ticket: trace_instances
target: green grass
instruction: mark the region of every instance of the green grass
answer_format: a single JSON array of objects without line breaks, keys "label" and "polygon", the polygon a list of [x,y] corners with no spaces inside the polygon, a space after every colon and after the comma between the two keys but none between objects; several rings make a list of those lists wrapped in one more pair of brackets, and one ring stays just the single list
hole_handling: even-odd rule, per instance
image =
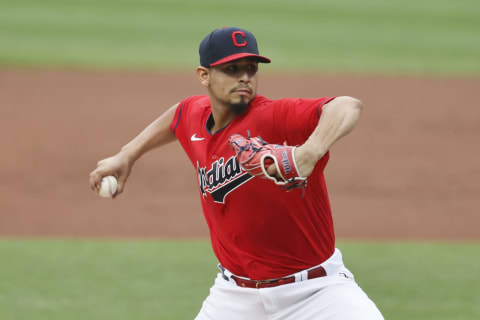
[{"label": "green grass", "polygon": [[71,320],[82,319],[86,320],[155,319],[192,319],[199,310],[203,297],[207,296],[213,277],[216,273],[213,255],[206,242],[185,242],[97,241],[51,240],[2,240],[0,244],[0,320]]},{"label": "green grass", "polygon": [[272,58],[274,62],[269,70],[335,71],[397,73],[433,73],[478,75],[480,71],[480,41],[478,37],[480,29],[480,2],[476,0],[413,0],[395,1],[373,0],[261,0],[228,1],[212,0],[41,0],[0,0],[0,66],[33,66],[123,68],[191,69],[198,64],[198,43],[209,31],[222,26],[241,26],[254,32],[259,41],[261,53]]},{"label": "green grass", "polygon": [[355,275],[357,281],[379,306],[386,319],[451,320],[467,320],[480,319],[480,244],[430,244],[412,243],[382,244],[363,244],[346,243],[341,246],[345,263]]},{"label": "green grass", "polygon": [[[186,319],[193,319],[213,282],[216,271],[216,262],[207,241],[75,240],[38,240],[2,239],[0,243],[0,320],[69,320]],[[397,243],[385,244],[340,242],[339,246],[343,252],[346,264],[355,274],[357,281],[375,302],[388,320],[413,319],[459,320],[480,318],[480,255],[479,244],[403,244]]]}]

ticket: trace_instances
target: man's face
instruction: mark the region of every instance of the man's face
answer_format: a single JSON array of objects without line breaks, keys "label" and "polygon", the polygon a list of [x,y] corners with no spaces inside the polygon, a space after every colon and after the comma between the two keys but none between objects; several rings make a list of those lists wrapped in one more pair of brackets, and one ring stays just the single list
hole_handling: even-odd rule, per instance
[{"label": "man's face", "polygon": [[231,111],[236,114],[240,114],[247,108],[249,103],[253,100],[257,92],[258,70],[258,62],[254,59],[244,58],[209,68],[209,81],[208,88],[212,97],[222,104],[230,107]]}]

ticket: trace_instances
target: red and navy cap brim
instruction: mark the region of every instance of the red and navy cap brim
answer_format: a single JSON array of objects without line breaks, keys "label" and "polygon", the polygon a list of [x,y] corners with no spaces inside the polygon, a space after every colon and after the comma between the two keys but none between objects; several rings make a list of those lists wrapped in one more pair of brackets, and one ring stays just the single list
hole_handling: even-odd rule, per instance
[{"label": "red and navy cap brim", "polygon": [[215,66],[230,62],[241,59],[250,57],[255,58],[258,62],[265,63],[269,63],[272,61],[268,58],[260,55],[249,53],[237,53],[239,54],[234,54],[223,58],[215,62],[210,64],[210,66]]}]

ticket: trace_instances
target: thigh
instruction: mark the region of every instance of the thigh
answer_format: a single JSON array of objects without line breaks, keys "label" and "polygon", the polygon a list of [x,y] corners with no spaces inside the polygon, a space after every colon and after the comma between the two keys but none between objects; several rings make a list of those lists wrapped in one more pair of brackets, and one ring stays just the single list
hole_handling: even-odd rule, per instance
[{"label": "thigh", "polygon": [[267,320],[262,300],[257,289],[242,288],[228,282],[219,275],[216,279],[214,284],[210,290],[210,293],[203,303],[200,311],[195,320],[247,320]]},{"label": "thigh", "polygon": [[306,281],[307,285],[302,288],[301,284],[296,290],[297,295],[288,301],[284,301],[283,307],[279,306],[279,311],[270,319],[275,320],[380,320],[384,319],[377,307],[373,302],[356,283],[353,279],[342,278],[342,276],[334,276],[321,279],[314,279],[310,281]]},{"label": "thigh", "polygon": [[[328,301],[326,303],[322,300],[318,301],[317,303],[313,302],[316,306],[312,306],[312,317],[307,317],[306,319],[345,320],[349,319],[364,320],[382,320],[384,319],[377,307],[374,303],[360,287],[353,281],[347,281],[344,283],[339,285],[325,290],[325,294],[320,299],[324,298]],[[318,311],[318,315],[314,314]]]}]

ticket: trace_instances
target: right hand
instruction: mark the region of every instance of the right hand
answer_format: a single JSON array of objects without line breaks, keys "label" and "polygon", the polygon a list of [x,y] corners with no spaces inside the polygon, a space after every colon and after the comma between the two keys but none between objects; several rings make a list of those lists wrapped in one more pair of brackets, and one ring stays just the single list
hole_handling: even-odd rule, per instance
[{"label": "right hand", "polygon": [[112,175],[116,177],[118,182],[117,192],[113,195],[113,199],[123,192],[126,182],[130,174],[133,164],[130,160],[128,156],[121,152],[116,155],[102,160],[98,162],[96,169],[90,173],[90,186],[93,191],[97,193],[99,192],[102,178],[106,176]]}]

